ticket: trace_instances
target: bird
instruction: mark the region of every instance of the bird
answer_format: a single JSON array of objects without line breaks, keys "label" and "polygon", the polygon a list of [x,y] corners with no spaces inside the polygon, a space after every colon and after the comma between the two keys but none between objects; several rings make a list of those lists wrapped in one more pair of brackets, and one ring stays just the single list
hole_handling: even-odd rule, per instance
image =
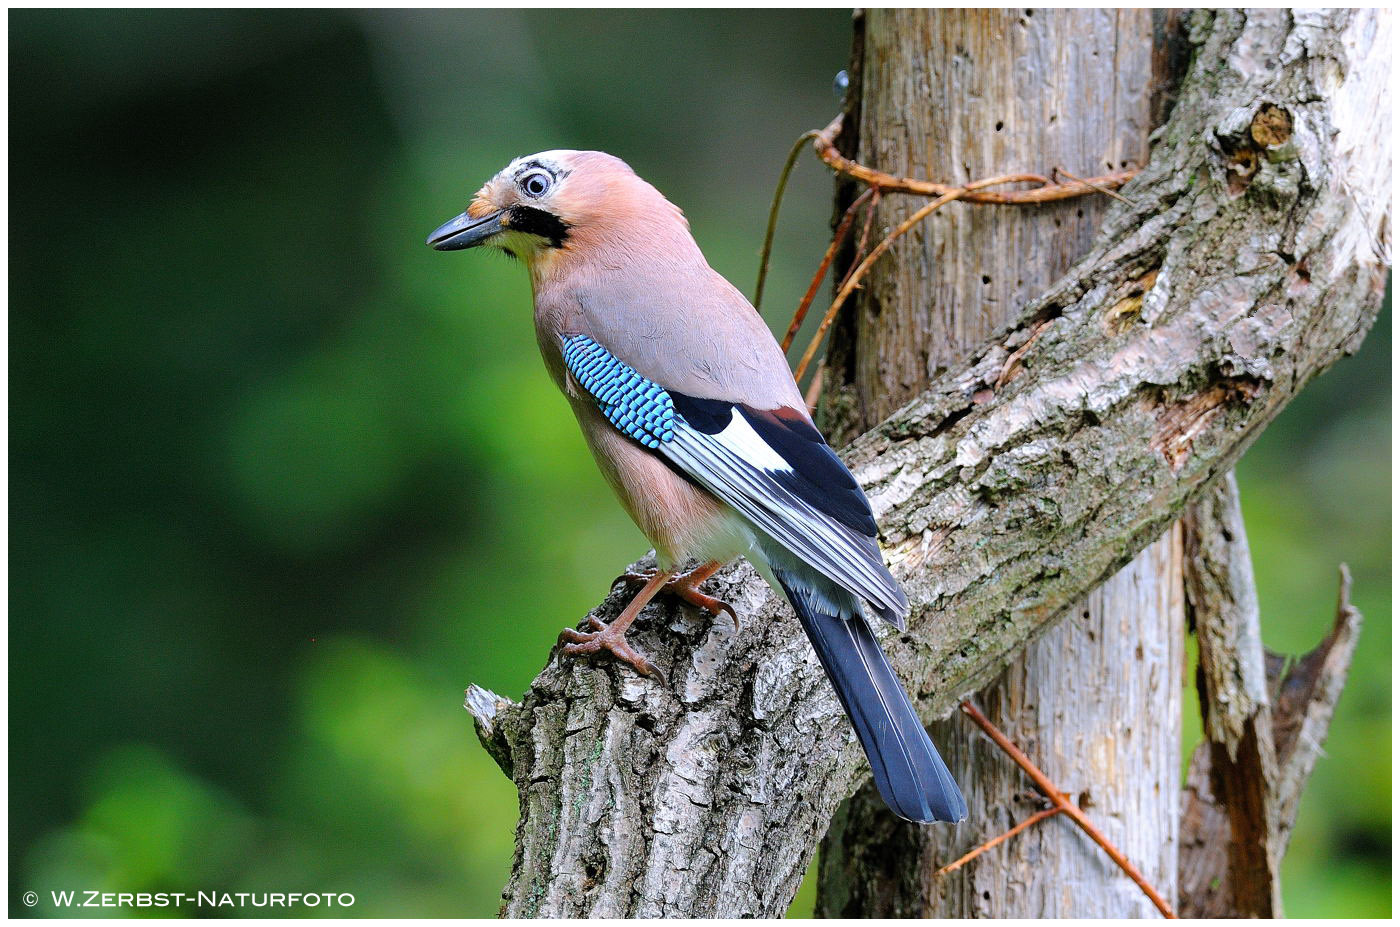
[{"label": "bird", "polygon": [[[790,602],[865,750],[879,793],[896,816],[918,823],[963,821],[968,813],[963,796],[899,683],[861,608],[864,601],[878,618],[904,630],[909,600],[882,560],[875,517],[862,489],[816,428],[782,351],[758,310],[705,259],[681,210],[618,157],[598,151],[557,149],[517,158],[479,188],[464,211],[432,231],[426,243],[439,252],[492,247],[525,264],[531,280],[537,342],[549,375],[567,399],[603,476],[656,551],[655,572],[618,577],[641,589],[612,623],[590,618],[591,631],[563,630],[563,652],[575,656],[607,653],[651,677],[659,671],[626,640],[626,631],[648,601],[664,591],[717,615],[738,619],[732,608],[699,588],[724,563],[743,555]],[[686,573],[677,569],[693,560],[701,564]]]}]

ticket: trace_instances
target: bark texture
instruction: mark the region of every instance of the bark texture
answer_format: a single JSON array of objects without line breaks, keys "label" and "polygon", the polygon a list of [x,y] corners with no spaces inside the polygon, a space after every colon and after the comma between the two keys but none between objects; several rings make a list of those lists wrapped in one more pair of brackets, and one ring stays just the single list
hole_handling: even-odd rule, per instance
[{"label": "bark texture", "polygon": [[1279,868],[1295,820],[1301,793],[1320,755],[1359,638],[1361,615],[1349,602],[1350,575],[1343,565],[1337,610],[1330,631],[1315,650],[1293,662],[1262,647],[1258,604],[1236,486],[1232,475],[1218,483],[1189,509],[1185,522],[1189,608],[1200,653],[1197,677],[1205,738],[1193,754],[1182,804],[1182,850],[1180,858],[1180,912],[1183,917],[1283,917]]},{"label": "bark texture", "polygon": [[[846,449],[845,457],[871,496],[893,571],[903,580],[913,605],[908,632],[881,636],[926,721],[942,716],[997,675],[1017,650],[1154,540],[1310,379],[1359,344],[1376,316],[1385,280],[1388,218],[1388,132],[1378,132],[1385,67],[1388,19],[1367,10],[1305,14],[1282,11],[1196,13],[1192,73],[1142,175],[1123,191],[1133,205],[1113,207],[1090,254],[1026,308],[1018,321]],[[517,851],[502,913],[518,916],[771,916],[783,914],[833,813],[866,775],[860,749],[796,622],[745,563],[718,573],[712,589],[732,601],[745,623],[738,632],[665,602],[646,608],[632,638],[668,675],[664,686],[617,666],[551,658],[518,705],[477,693],[490,743],[521,791]],[[1286,111],[1289,131],[1261,131],[1254,122],[1274,109]],[[618,592],[594,611],[607,620],[623,606]]]},{"label": "bark texture", "polygon": [[[1148,10],[870,10],[864,20],[858,162],[888,173],[967,181],[1016,169],[1050,175],[1057,166],[1085,177],[1146,163],[1153,110],[1153,16]],[[976,701],[985,714],[1079,802],[1165,897],[1175,897],[1183,644],[1180,536],[1171,529],[1090,596],[1068,608],[1072,617],[1035,639]],[[955,828],[903,825],[873,795],[858,794],[858,807],[838,816],[823,845],[817,913],[827,916],[958,917],[1155,917],[1151,902],[1071,821],[1058,819],[1036,826],[949,875],[936,870],[1043,807],[1025,774],[965,719],[957,716],[934,727],[969,801],[969,821]],[[924,389],[937,371],[953,367],[1088,253],[1111,199],[1096,196],[1023,209],[957,209],[938,212],[896,245],[891,259],[871,272],[860,297],[850,301],[823,379],[834,413],[822,417],[828,433],[858,434]],[[897,224],[922,202],[892,196],[881,202],[879,229]]]}]

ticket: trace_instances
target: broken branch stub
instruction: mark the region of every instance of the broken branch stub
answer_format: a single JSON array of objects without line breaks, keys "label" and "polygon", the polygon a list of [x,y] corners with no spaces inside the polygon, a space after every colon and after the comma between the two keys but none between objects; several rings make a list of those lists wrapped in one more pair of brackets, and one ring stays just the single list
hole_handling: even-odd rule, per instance
[{"label": "broken branch stub", "polygon": [[1197,677],[1205,738],[1192,755],[1182,807],[1179,867],[1180,907],[1183,917],[1283,917],[1279,869],[1294,823],[1301,793],[1318,759],[1359,638],[1361,614],[1350,602],[1350,574],[1342,565],[1337,611],[1329,634],[1313,651],[1293,662],[1263,648],[1247,542],[1232,474],[1214,486],[1187,511],[1187,591],[1201,657]]}]

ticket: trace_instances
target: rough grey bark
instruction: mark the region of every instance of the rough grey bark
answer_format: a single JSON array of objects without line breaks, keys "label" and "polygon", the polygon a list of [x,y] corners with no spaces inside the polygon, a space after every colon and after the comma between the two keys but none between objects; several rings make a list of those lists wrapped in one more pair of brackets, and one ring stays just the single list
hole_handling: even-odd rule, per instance
[{"label": "rough grey bark", "polygon": [[[1018,170],[1050,174],[1056,166],[1086,177],[1146,163],[1153,113],[1153,16],[1148,10],[871,10],[864,16],[860,69],[859,163],[895,175],[967,180]],[[1104,832],[1166,898],[1175,898],[1183,641],[1179,533],[1170,530],[1096,591],[1068,609],[1071,617],[1032,642],[975,701],[992,722],[1024,748],[1060,788],[1076,793]],[[955,716],[933,730],[969,800],[969,821],[955,828],[901,824],[871,795],[857,794],[858,807],[838,815],[822,846],[817,913],[824,916],[957,917],[1156,917],[1151,901],[1069,820],[1048,820],[948,875],[936,871],[1044,806],[1023,772],[963,717]],[[1089,251],[1111,200],[1097,196],[1028,208],[954,209],[937,213],[895,245],[891,259],[874,268],[836,333],[823,384],[833,412],[821,418],[829,433],[858,434],[924,389],[936,371],[953,367]],[[895,225],[923,202],[891,196],[881,202],[879,228]]]},{"label": "rough grey bark", "polygon": [[1279,868],[1293,826],[1303,788],[1317,761],[1360,634],[1361,615],[1349,602],[1350,575],[1344,565],[1333,627],[1322,643],[1308,655],[1292,662],[1262,647],[1258,605],[1237,489],[1231,474],[1190,507],[1185,522],[1188,601],[1200,656],[1197,681],[1205,738],[1193,754],[1182,802],[1182,850],[1180,860],[1180,912],[1183,917],[1283,917]]},{"label": "rough grey bark", "polygon": [[[1383,109],[1374,96],[1384,79],[1385,19],[1365,10],[1300,15],[1283,11],[1196,13],[1193,69],[1147,168],[1124,192],[1133,205],[1113,208],[1089,256],[1027,307],[1020,320],[848,448],[844,456],[871,495],[891,565],[912,599],[908,633],[881,635],[926,720],[945,716],[961,698],[987,684],[1025,643],[1155,539],[1310,379],[1360,343],[1380,306],[1388,249],[1388,133],[1375,131]],[[647,608],[632,635],[667,674],[664,686],[616,665],[550,660],[518,706],[485,697],[488,740],[505,760],[522,796],[516,855],[502,913],[519,916],[776,915],[783,913],[833,812],[865,776],[862,754],[797,624],[745,564],[718,573],[712,589],[732,601],[745,623],[739,632],[663,602]],[[620,592],[594,611],[606,620],[622,608]],[[1287,112],[1286,134],[1271,115],[1269,106]]]}]

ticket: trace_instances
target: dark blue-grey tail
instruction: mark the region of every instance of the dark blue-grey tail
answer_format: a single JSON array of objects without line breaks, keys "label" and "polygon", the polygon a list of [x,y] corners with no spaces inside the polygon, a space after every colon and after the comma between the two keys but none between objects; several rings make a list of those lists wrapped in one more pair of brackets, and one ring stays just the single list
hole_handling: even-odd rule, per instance
[{"label": "dark blue-grey tail", "polygon": [[794,608],[866,752],[878,790],[891,810],[904,819],[922,823],[937,821],[959,822],[967,817],[967,807],[962,794],[910,704],[863,615],[858,610],[848,618],[824,613],[836,609],[820,604],[820,597],[811,594],[799,578],[774,570]]}]

